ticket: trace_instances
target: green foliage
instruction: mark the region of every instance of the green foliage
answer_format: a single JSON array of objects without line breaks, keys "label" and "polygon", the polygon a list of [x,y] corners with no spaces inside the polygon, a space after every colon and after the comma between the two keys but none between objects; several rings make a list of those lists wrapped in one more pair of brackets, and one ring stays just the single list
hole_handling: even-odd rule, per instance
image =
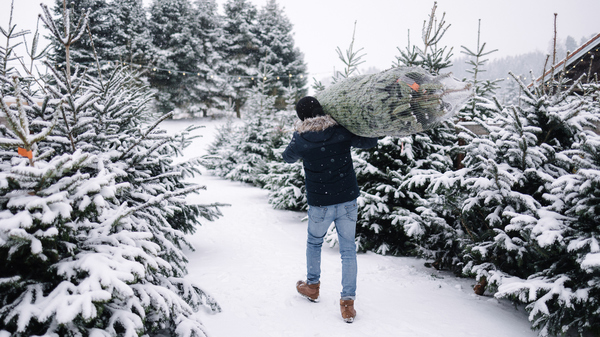
[{"label": "green foliage", "polygon": [[[135,74],[121,67],[103,76],[89,76],[77,66],[60,69],[51,66],[51,81],[36,80],[43,84],[44,97],[41,103],[23,88],[16,73],[4,69],[9,75],[0,78],[14,104],[3,91],[0,97],[0,107],[8,121],[0,126],[0,273],[0,333],[16,336],[44,335],[79,336],[137,336],[141,334],[206,335],[194,312],[204,306],[215,311],[221,310],[214,300],[195,285],[185,279],[187,261],[182,251],[183,246],[191,247],[184,234],[193,233],[201,218],[211,220],[221,215],[216,205],[189,205],[184,198],[203,188],[183,181],[186,177],[198,173],[195,161],[174,165],[173,159],[189,142],[189,129],[179,136],[166,135],[157,125],[170,115],[157,117],[147,109],[151,94]],[[69,44],[46,8],[44,20],[54,37],[64,42],[63,50],[69,51]],[[66,34],[70,37],[80,37],[86,25],[81,25],[78,30]]]},{"label": "green foliage", "polygon": [[483,58],[498,50],[486,51],[485,50],[486,43],[480,44],[480,31],[481,21],[480,19],[478,30],[477,47],[474,51],[462,45],[463,51],[460,52],[465,54],[471,58],[466,61],[472,68],[466,71],[474,76],[470,79],[467,79],[467,82],[472,84],[475,94],[471,100],[461,111],[457,116],[462,120],[467,121],[471,121],[477,118],[485,120],[487,118],[493,117],[493,111],[482,110],[480,105],[477,105],[478,102],[482,102],[481,98],[491,98],[499,87],[498,84],[501,80],[486,80],[482,81],[479,77],[480,73],[485,72],[484,66],[488,60]]},{"label": "green foliage", "polygon": [[[288,135],[287,126],[292,123],[290,110],[277,111],[275,107],[276,96],[271,96],[266,93],[269,87],[267,81],[262,81],[250,91],[247,104],[248,110],[244,110],[244,116],[239,126],[230,122],[219,129],[215,140],[208,150],[208,155],[203,158],[202,164],[215,174],[236,181],[240,181],[261,186],[271,183],[263,176],[268,174],[271,163],[282,162],[280,148],[286,144]],[[291,90],[292,102],[295,98],[296,92]],[[268,73],[263,73],[262,77],[266,79]]]},{"label": "green foliage", "polygon": [[197,81],[196,68],[200,55],[198,33],[197,27],[187,24],[183,25],[179,22],[190,22],[194,19],[191,5],[188,0],[157,0],[152,3],[150,11],[150,28],[153,44],[161,52],[156,56],[155,63],[157,68],[168,69],[170,71],[154,71],[149,74],[149,84],[159,90],[157,109],[164,113],[177,109],[187,113],[196,98],[195,86]]},{"label": "green foliage", "polygon": [[[435,259],[437,264],[444,253],[444,247],[453,246],[449,241],[453,233],[447,231],[448,227],[440,217],[430,212],[426,192],[427,184],[432,178],[452,169],[457,139],[454,124],[448,120],[435,129],[401,138],[387,137],[379,141],[376,148],[365,150],[357,150],[357,177],[361,191],[358,226],[359,246],[379,252],[405,255],[412,254]],[[422,50],[414,46],[410,50],[410,42],[406,52],[402,52],[398,58],[398,65],[415,66],[423,67],[432,74],[438,74],[441,70],[450,65],[447,61],[451,55],[446,53],[446,47],[439,49],[436,45],[449,27],[442,18],[438,25],[435,13],[438,4],[434,4],[428,21],[424,22],[422,38],[424,46]]]},{"label": "green foliage", "polygon": [[343,72],[337,71],[332,78],[333,84],[341,80],[350,78],[354,73],[358,73],[358,66],[366,61],[361,59],[367,54],[361,54],[364,48],[360,48],[355,51],[354,48],[355,37],[356,27],[356,21],[355,23],[352,38],[352,40],[348,48],[344,54],[338,46],[336,51],[340,60],[344,63],[345,67]]},{"label": "green foliage", "polygon": [[[277,96],[276,105],[279,109],[285,108],[285,88],[303,88],[306,84],[306,80],[303,75],[306,73],[306,65],[303,61],[302,54],[299,49],[295,47],[292,30],[293,26],[276,0],[269,0],[259,11],[257,15],[256,29],[256,37],[260,42],[257,54],[261,55],[260,63],[261,67],[266,67],[274,76],[279,75],[285,76],[273,81],[268,85],[267,92],[271,95]],[[304,95],[306,90],[298,90],[298,99]]]},{"label": "green foliage", "polygon": [[454,260],[454,266],[462,268],[464,274],[473,276],[488,283],[488,291],[527,304],[533,327],[540,330],[541,335],[564,333],[572,329],[580,333],[598,327],[594,314],[599,306],[589,296],[597,292],[596,269],[594,262],[589,266],[582,262],[595,250],[585,243],[595,241],[595,230],[585,225],[585,220],[574,209],[584,214],[593,214],[594,210],[584,199],[594,200],[595,189],[586,190],[585,186],[594,186],[588,169],[596,166],[589,160],[594,157],[587,143],[595,144],[598,136],[585,131],[592,121],[598,121],[598,105],[589,100],[592,89],[582,90],[583,96],[573,95],[575,88],[583,89],[580,79],[570,84],[559,74],[556,78],[542,83],[537,82],[527,85],[512,75],[522,92],[518,105],[503,106],[496,100],[480,100],[486,104],[480,108],[494,112],[496,117],[487,123],[479,119],[474,119],[490,133],[485,136],[477,136],[465,130],[459,136],[466,141],[464,168],[434,179],[428,190],[439,195],[439,199],[431,199],[432,209],[443,209],[450,202],[456,210],[447,221],[459,235],[456,240],[460,248]]},{"label": "green foliage", "polygon": [[436,18],[437,0],[433,6],[428,20],[425,20],[422,28],[421,37],[423,44],[422,48],[414,45],[410,46],[410,36],[405,50],[398,49],[400,56],[396,56],[396,63],[392,66],[398,66],[402,65],[409,66],[418,66],[425,69],[434,75],[438,75],[440,70],[447,68],[451,65],[452,49],[447,50],[447,46],[441,47],[437,46],[450,26],[445,23],[445,12],[439,20]]}]

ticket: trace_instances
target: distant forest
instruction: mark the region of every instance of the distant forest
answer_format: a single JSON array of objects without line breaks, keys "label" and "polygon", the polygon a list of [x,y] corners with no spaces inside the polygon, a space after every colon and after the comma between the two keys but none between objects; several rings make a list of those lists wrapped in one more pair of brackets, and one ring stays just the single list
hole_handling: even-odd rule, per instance
[{"label": "distant forest", "polygon": [[[514,87],[514,82],[509,75],[509,71],[522,78],[527,83],[531,81],[531,72],[536,77],[541,76],[546,61],[546,57],[550,54],[550,58],[546,66],[546,70],[548,70],[552,61],[552,57],[550,53],[551,47],[551,41],[548,42],[549,47],[547,52],[537,51],[515,56],[508,56],[500,58],[494,58],[494,52],[488,56],[489,61],[484,65],[483,70],[478,76],[478,80],[494,80],[503,79],[498,83],[499,89],[497,92],[502,101],[505,95],[510,95],[510,88]],[[568,36],[565,40],[557,42],[556,53],[556,62],[558,63],[566,57],[567,51],[573,52],[590,39],[597,34],[593,34],[590,36],[581,38],[578,44],[574,37]],[[472,74],[466,72],[472,68],[467,62],[469,57],[461,53],[459,54],[455,53],[456,58],[453,60],[453,64],[450,68],[446,69],[454,75],[457,79],[471,78]],[[492,47],[486,50],[493,50]]]},{"label": "distant forest", "polygon": [[[495,58],[494,52],[487,57],[491,60],[485,64],[484,71],[481,75],[480,79],[484,80],[507,79],[509,70],[517,75],[523,76],[529,80],[531,70],[536,77],[541,75],[547,55],[551,53],[551,49],[552,42],[548,41],[548,52],[536,51],[520,55],[503,57],[504,58]],[[556,47],[556,63],[565,58],[567,51],[572,52],[596,35],[595,33],[590,36],[581,38],[579,44],[571,35],[562,41],[559,40]],[[455,77],[460,79],[473,76],[467,72],[471,67],[466,63],[469,57],[455,50],[456,57],[453,61],[453,65],[449,70],[454,73]],[[494,49],[493,48],[486,48],[488,51]],[[550,56],[549,64],[552,61]]]}]

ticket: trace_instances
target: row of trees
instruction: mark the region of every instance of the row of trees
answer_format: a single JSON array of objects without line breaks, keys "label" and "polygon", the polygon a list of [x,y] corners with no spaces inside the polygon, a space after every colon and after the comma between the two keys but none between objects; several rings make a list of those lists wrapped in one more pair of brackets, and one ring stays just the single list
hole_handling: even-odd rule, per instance
[{"label": "row of trees", "polygon": [[[187,278],[185,248],[192,248],[187,238],[203,220],[209,221],[221,215],[217,205],[191,204],[185,198],[199,192],[204,187],[186,182],[185,178],[199,173],[196,160],[175,164],[174,159],[191,141],[191,127],[176,135],[168,135],[158,125],[173,114],[156,114],[149,106],[153,94],[136,74],[125,67],[93,72],[71,62],[72,48],[87,32],[88,16],[77,17],[61,16],[61,20],[54,21],[48,8],[44,7],[43,21],[50,31],[52,40],[64,50],[62,68],[48,61],[49,76],[38,77],[31,73],[23,75],[6,65],[17,58],[13,51],[24,33],[16,31],[11,19],[8,27],[0,30],[7,40],[6,47],[0,47],[0,109],[1,113],[0,128],[0,336],[206,336],[205,330],[195,313],[203,307],[212,312],[221,310],[215,300]],[[31,55],[39,55],[33,42]]]},{"label": "row of trees", "polygon": [[[600,85],[595,74],[587,74],[571,82],[561,75],[561,69],[554,69],[555,77],[525,83],[516,76],[512,79],[517,89],[508,103],[501,103],[495,96],[496,82],[478,78],[489,52],[478,42],[476,48],[462,50],[470,59],[472,81],[477,96],[461,111],[459,118],[477,123],[486,130],[486,135],[477,135],[454,121],[448,121],[433,130],[401,138],[384,137],[374,149],[355,151],[353,155],[361,192],[357,236],[358,248],[385,254],[422,256],[435,268],[454,270],[457,274],[476,278],[476,291],[526,304],[533,327],[543,336],[574,332],[582,334],[599,331],[600,259],[600,231],[597,224],[600,219],[600,160],[598,149],[600,137],[589,129],[600,120]],[[302,164],[285,165],[279,157],[286,143],[281,144],[280,123],[291,111],[278,118],[257,106],[247,113],[248,118],[239,126],[228,125],[221,132],[203,163],[216,174],[232,179],[249,182],[270,190],[270,201],[275,207],[296,210],[306,210]],[[423,29],[423,45],[406,47],[397,58],[398,66],[420,66],[435,75],[447,68],[452,51],[441,47],[440,41],[447,27],[443,19],[435,20],[435,6]],[[351,68],[361,56],[351,46],[343,63]],[[331,243],[335,244],[335,228],[329,230]],[[342,75],[352,76],[354,72],[350,69]]]},{"label": "row of trees", "polygon": [[[144,8],[142,0],[84,0],[68,1],[56,0],[54,14],[60,16],[66,11],[70,13],[68,17],[72,22],[82,13],[89,11],[89,20],[84,33],[77,41],[69,42],[71,61],[90,68],[94,73],[98,59],[102,66],[123,62],[148,70],[143,75],[156,93],[157,107],[160,112],[179,111],[193,116],[204,115],[211,109],[224,109],[230,106],[239,114],[241,107],[246,103],[248,89],[258,84],[258,76],[265,73],[281,78],[269,83],[269,93],[279,97],[278,104],[283,105],[283,88],[291,86],[301,88],[306,84],[306,66],[303,60],[303,55],[294,45],[292,25],[276,0],[270,0],[259,10],[248,0],[227,0],[223,6],[223,14],[219,13],[216,0],[153,0],[148,9]],[[65,48],[62,43],[54,41],[52,57],[56,64],[61,65],[65,63]]]}]

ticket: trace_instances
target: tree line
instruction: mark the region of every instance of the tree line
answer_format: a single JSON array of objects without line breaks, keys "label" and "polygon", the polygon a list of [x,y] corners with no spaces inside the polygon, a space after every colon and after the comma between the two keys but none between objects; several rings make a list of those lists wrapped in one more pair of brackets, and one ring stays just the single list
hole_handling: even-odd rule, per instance
[{"label": "tree line", "polygon": [[[293,26],[276,0],[269,0],[263,7],[258,8],[248,0],[229,0],[224,3],[222,15],[215,0],[153,0],[148,8],[144,8],[142,0],[109,1],[105,0],[83,0],[67,1],[57,0],[53,10],[59,18],[65,17],[72,21],[87,13],[88,22],[82,37],[70,46],[71,62],[85,66],[92,72],[99,72],[117,63],[124,63],[144,70],[142,75],[155,93],[156,109],[161,112],[175,111],[190,116],[202,116],[212,109],[233,109],[240,117],[241,110],[247,99],[247,91],[266,76],[273,76],[279,79],[268,83],[270,93],[279,97],[278,104],[284,104],[283,91],[285,87],[303,88],[306,84],[306,65],[301,51],[295,47],[292,32]],[[54,39],[50,55],[55,65],[60,66],[65,64],[64,46]],[[57,25],[64,27],[63,19],[58,19]]]}]

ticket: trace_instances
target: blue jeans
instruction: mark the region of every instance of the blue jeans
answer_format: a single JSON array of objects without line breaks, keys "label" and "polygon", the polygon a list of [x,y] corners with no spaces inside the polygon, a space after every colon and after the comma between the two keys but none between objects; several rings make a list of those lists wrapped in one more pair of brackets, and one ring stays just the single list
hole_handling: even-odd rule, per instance
[{"label": "blue jeans", "polygon": [[357,204],[356,199],[348,202],[327,206],[320,207],[316,206],[309,206],[308,215],[308,232],[306,256],[307,258],[307,284],[313,284],[318,283],[320,279],[321,269],[321,250],[324,238],[331,223],[334,222],[338,236],[339,247],[342,263],[342,286],[341,299],[355,299],[357,272],[357,267],[355,238],[357,214]]}]

